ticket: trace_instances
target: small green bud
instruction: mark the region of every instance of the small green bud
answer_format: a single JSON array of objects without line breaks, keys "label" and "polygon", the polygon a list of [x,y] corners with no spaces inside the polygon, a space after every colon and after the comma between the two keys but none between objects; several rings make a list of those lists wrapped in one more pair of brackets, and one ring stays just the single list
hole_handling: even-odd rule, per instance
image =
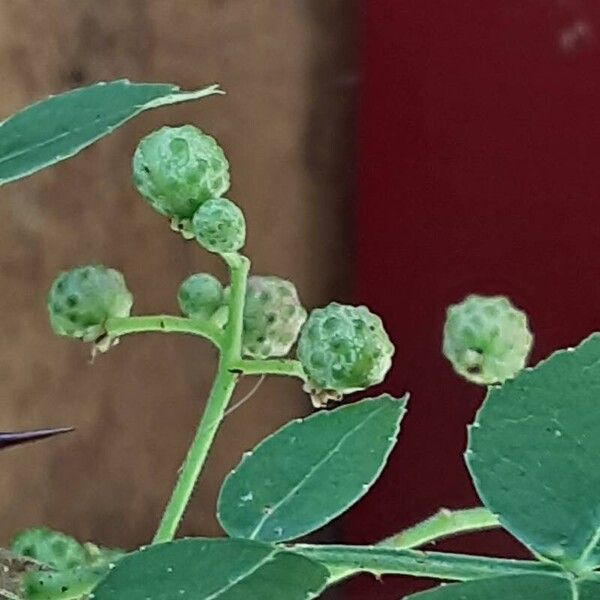
[{"label": "small green bud", "polygon": [[468,380],[477,384],[488,385],[502,382],[514,376],[523,369],[532,346],[533,337],[528,327],[528,322],[526,314],[514,307],[506,297],[500,296],[487,297],[476,295],[470,295],[460,303],[449,307],[444,328],[443,353],[452,364],[455,371]]},{"label": "small green bud", "polygon": [[39,527],[24,530],[16,535],[11,542],[10,549],[13,554],[31,559],[58,570],[70,570],[87,563],[87,554],[83,546],[73,538],[62,533],[45,528]]},{"label": "small green bud", "polygon": [[275,276],[251,276],[248,280],[244,311],[243,338],[243,354],[251,358],[262,359],[270,357],[281,357],[287,355],[296,341],[301,328],[305,321],[307,314],[299,299],[298,293],[293,283]]},{"label": "small green bud", "polygon": [[243,213],[237,205],[225,198],[213,198],[202,204],[194,214],[192,222],[192,230],[199,244],[210,252],[221,254],[239,251],[245,243],[246,227]]},{"label": "small green bud", "polygon": [[351,306],[332,303],[325,307],[313,310],[301,331],[298,346],[297,355],[308,377],[308,382],[315,393],[329,390],[338,394],[345,394],[364,389],[381,382],[390,368],[394,348],[383,326],[381,319],[363,306]]},{"label": "small green bud", "polygon": [[47,304],[52,328],[57,335],[80,338],[84,341],[96,342],[105,334],[105,323],[108,318],[129,316],[134,298],[127,288],[122,274],[115,270],[98,265],[77,267],[61,273],[52,284],[47,300]]},{"label": "small green bud", "polygon": [[210,318],[214,313],[223,303],[223,288],[221,283],[213,276],[206,273],[198,273],[190,276],[180,286],[177,297],[179,306],[182,313],[186,316],[193,318]]},{"label": "small green bud", "polygon": [[213,138],[192,125],[185,125],[180,127],[164,127],[149,134],[140,141],[133,157],[133,182],[138,191],[159,213],[171,218],[175,226],[181,228],[186,235],[190,219],[201,204],[211,198],[219,197],[229,189],[229,164],[222,150]]}]

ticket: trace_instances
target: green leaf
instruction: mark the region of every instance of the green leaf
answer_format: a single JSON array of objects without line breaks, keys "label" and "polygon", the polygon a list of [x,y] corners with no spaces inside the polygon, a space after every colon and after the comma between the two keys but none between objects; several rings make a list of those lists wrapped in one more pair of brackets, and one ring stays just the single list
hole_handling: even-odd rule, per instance
[{"label": "green leaf", "polygon": [[583,581],[579,582],[577,587],[578,589],[579,596],[574,596],[574,600],[598,600],[600,597],[600,579],[598,579],[599,575],[594,573],[595,580]]},{"label": "green leaf", "polygon": [[233,537],[274,541],[291,540],[318,529],[342,513],[366,493],[382,471],[388,456],[396,441],[401,419],[405,412],[406,399],[397,400],[387,394],[374,399],[369,399],[330,411],[321,411],[305,419],[290,423],[260,443],[253,452],[247,453],[239,465],[226,479],[221,490],[218,506],[218,518],[226,532]]},{"label": "green leaf", "polygon": [[244,540],[195,538],[177,541],[148,547],[124,557],[93,592],[95,600],[176,600],[180,598],[198,600],[264,600],[268,599],[303,600],[317,597],[327,583],[328,572],[323,566],[309,559],[270,545]]},{"label": "green leaf", "polygon": [[466,459],[478,492],[485,505],[498,516],[502,525],[524,543],[539,553],[571,568],[583,570],[600,564],[600,469],[598,463],[600,456],[600,334],[594,334],[576,348],[558,352],[532,369],[527,369],[501,387],[491,388],[474,424],[470,428]]},{"label": "green leaf", "polygon": [[102,82],[56,95],[29,106],[0,123],[0,185],[22,178],[76,154],[143,111],[161,106],[193,100],[222,92],[214,85],[196,91],[184,92],[173,84],[132,83],[124,79],[106,83]]},{"label": "green leaf", "polygon": [[575,600],[569,581],[558,577],[532,576],[526,575],[524,576],[505,576],[466,582],[457,584],[443,585],[437,588],[405,597],[406,600],[504,600],[508,599],[513,600]]}]

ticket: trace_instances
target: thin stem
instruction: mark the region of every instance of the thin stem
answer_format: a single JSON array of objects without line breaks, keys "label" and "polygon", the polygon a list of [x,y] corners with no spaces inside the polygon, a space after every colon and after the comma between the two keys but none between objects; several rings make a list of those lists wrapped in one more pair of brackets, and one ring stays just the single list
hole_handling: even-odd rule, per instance
[{"label": "thin stem", "polygon": [[330,584],[360,572],[368,572],[378,576],[392,574],[448,580],[462,581],[504,575],[540,574],[561,577],[568,576],[559,566],[535,561],[493,558],[434,552],[425,552],[414,550],[404,550],[374,546],[343,546],[293,545],[292,550],[325,565],[332,573]]},{"label": "thin stem", "polygon": [[181,470],[179,477],[166,508],[152,543],[160,543],[172,540],[175,535],[207,457],[209,451],[233,393],[238,375],[230,366],[240,360],[243,328],[243,312],[250,261],[246,257],[236,254],[229,254],[223,256],[229,267],[230,277],[229,318],[225,328],[220,346],[221,351],[217,373],[207,403],[205,410]]},{"label": "thin stem", "polygon": [[277,359],[253,360],[243,359],[233,364],[232,369],[245,375],[274,375],[296,377],[305,380],[306,376],[299,361],[290,359]]},{"label": "thin stem", "polygon": [[442,509],[432,516],[420,523],[388,538],[379,543],[378,546],[402,549],[414,548],[428,544],[447,537],[459,534],[485,530],[500,527],[499,519],[487,509],[482,507],[452,511],[448,509]]},{"label": "thin stem", "polygon": [[229,267],[230,273],[230,281],[229,314],[227,323],[225,327],[225,336],[223,348],[223,355],[227,364],[228,368],[241,359],[242,340],[243,328],[243,314],[245,299],[248,273],[250,266],[250,262],[247,257],[237,254],[226,254],[222,256]]},{"label": "thin stem", "polygon": [[216,377],[203,415],[181,470],[179,477],[154,538],[153,543],[160,543],[172,540],[180,523],[217,431],[223,417],[224,412],[233,392],[237,376],[228,369],[221,360]]},{"label": "thin stem", "polygon": [[180,333],[200,336],[209,340],[219,348],[223,335],[221,330],[214,324],[208,321],[167,315],[151,315],[149,316],[137,316],[107,319],[105,326],[108,336],[115,338],[128,334],[149,332]]}]

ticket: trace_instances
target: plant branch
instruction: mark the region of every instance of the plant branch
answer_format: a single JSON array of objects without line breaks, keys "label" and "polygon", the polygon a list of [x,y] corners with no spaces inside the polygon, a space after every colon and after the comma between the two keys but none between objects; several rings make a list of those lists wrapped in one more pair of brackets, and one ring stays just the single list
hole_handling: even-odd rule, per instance
[{"label": "plant branch", "polygon": [[486,530],[499,527],[500,525],[498,518],[487,509],[482,507],[468,509],[456,510],[442,509],[435,514],[423,521],[380,542],[377,546],[401,549],[416,548],[454,535]]},{"label": "plant branch", "polygon": [[112,339],[128,334],[149,332],[178,333],[201,336],[212,342],[215,346],[220,347],[223,335],[222,331],[214,324],[208,321],[168,315],[152,315],[148,316],[137,316],[118,318],[111,318],[106,321],[106,332]]},{"label": "plant branch", "polygon": [[235,386],[237,376],[229,371],[221,360],[205,410],[185,460],[181,469],[179,477],[163,515],[161,522],[153,539],[153,543],[160,543],[170,541],[174,538],[177,529],[186,509],[203,466]]},{"label": "plant branch", "polygon": [[224,330],[218,369],[207,403],[205,410],[181,470],[179,477],[152,543],[168,542],[173,539],[190,499],[228,405],[232,396],[238,375],[230,366],[240,361],[241,353],[243,322],[243,312],[250,261],[246,257],[236,254],[229,254],[223,256],[229,267],[230,279],[229,318]]},{"label": "plant branch", "polygon": [[223,255],[224,261],[228,264],[230,272],[230,289],[228,321],[225,327],[224,337],[223,354],[228,368],[240,360],[241,356],[243,328],[243,314],[246,291],[248,273],[250,266],[249,258],[235,253]]},{"label": "plant branch", "polygon": [[539,574],[562,577],[568,576],[559,566],[541,562],[509,559],[491,558],[447,553],[404,550],[374,546],[339,546],[295,545],[292,550],[325,565],[332,573],[330,584],[360,572],[367,572],[377,576],[390,574],[460,581],[504,575]]},{"label": "plant branch", "polygon": [[233,364],[231,368],[237,372],[246,375],[273,375],[295,377],[299,378],[305,382],[306,376],[299,361],[291,359],[274,359],[256,360],[242,359]]}]

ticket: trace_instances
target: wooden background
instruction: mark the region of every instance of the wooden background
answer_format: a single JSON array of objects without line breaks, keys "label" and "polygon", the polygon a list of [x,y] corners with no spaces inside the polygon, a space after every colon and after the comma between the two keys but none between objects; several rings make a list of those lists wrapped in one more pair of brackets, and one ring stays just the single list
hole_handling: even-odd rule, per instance
[{"label": "wooden background", "polygon": [[[352,124],[355,87],[355,2],[346,0],[61,0],[0,0],[1,117],[47,94],[99,80],[128,77],[134,80],[174,82],[187,89],[219,81],[229,95],[148,113],[69,162],[1,190],[0,215],[0,430],[72,424],[78,432],[58,440],[0,454],[0,542],[4,544],[17,529],[43,523],[86,539],[127,548],[150,539],[206,398],[214,364],[213,352],[200,340],[148,335],[128,339],[90,367],[88,347],[50,334],[43,298],[57,271],[76,264],[98,261],[122,270],[136,298],[136,313],[175,311],[177,284],[191,272],[208,269],[223,275],[222,266],[192,243],[185,243],[130,189],[129,160],[138,138],[159,125],[192,122],[214,134],[225,148],[232,166],[233,182],[230,197],[242,205],[249,221],[248,250],[257,273],[272,273],[295,280],[308,307],[345,296],[348,288],[348,220],[352,173]],[[183,532],[214,535],[219,531],[213,517],[216,494],[224,473],[263,435],[310,408],[296,382],[269,380],[252,401],[228,418],[188,514]]]}]

